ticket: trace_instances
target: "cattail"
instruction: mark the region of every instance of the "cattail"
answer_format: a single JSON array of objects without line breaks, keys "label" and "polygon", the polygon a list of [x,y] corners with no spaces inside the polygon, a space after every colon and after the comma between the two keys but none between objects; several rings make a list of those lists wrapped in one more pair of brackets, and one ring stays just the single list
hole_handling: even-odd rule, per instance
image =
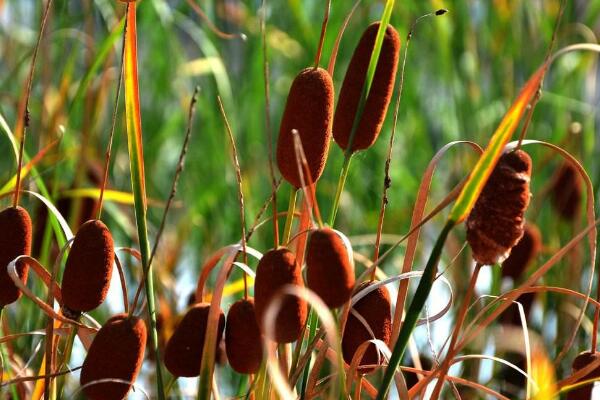
[{"label": "cattail", "polygon": [[331,308],[336,308],[341,306],[349,300],[355,283],[354,267],[342,238],[333,229],[323,228],[312,232],[307,246],[306,257],[307,286],[317,294]]},{"label": "cattail", "polygon": [[551,188],[551,199],[555,209],[562,218],[568,221],[572,221],[578,218],[581,210],[581,206],[583,195],[583,191],[582,182],[577,169],[571,162],[566,162],[556,171]]},{"label": "cattail", "polygon": [[[263,328],[264,315],[270,303],[276,296],[282,287],[289,284],[303,287],[302,273],[294,254],[286,248],[282,247],[268,251],[264,254],[257,267],[254,292],[256,316],[259,327]],[[279,343],[292,343],[299,337],[307,317],[307,305],[305,300],[291,295],[285,295],[275,321],[275,341]]]},{"label": "cattail", "polygon": [[502,276],[510,277],[514,280],[517,280],[523,273],[532,261],[536,258],[542,247],[541,236],[539,229],[534,225],[526,223],[523,235],[517,244],[513,247],[509,256],[502,264]]},{"label": "cattail", "polygon": [[467,220],[467,240],[470,244],[475,261],[483,265],[491,265],[506,259],[510,253],[511,248],[517,243],[523,234],[524,226],[524,213],[529,203],[530,197],[529,185],[531,173],[531,160],[528,154],[521,150],[517,150],[503,154],[499,160]]},{"label": "cattail", "polygon": [[90,220],[81,226],[75,237],[67,259],[62,281],[63,311],[67,316],[78,317],[80,313],[90,311],[96,308],[105,300],[110,284],[114,259],[114,246],[112,236],[105,224],[99,220]]},{"label": "cattail", "polygon": [[[307,68],[300,72],[293,81],[288,97],[281,123],[276,153],[277,163],[283,177],[293,186],[299,189],[302,185],[299,173],[292,130],[297,130],[303,147],[310,173],[310,178],[313,183],[317,181],[322,173],[326,162],[331,136],[333,113],[334,91],[332,79],[326,70],[319,68]],[[305,184],[309,181],[305,176]]]},{"label": "cattail", "polygon": [[[374,144],[381,130],[393,92],[401,42],[398,33],[391,24],[387,25],[374,77],[352,144],[352,152],[365,149]],[[335,140],[342,149],[347,150],[349,143],[352,129],[365,82],[370,61],[380,23],[376,22],[368,26],[364,32],[355,50],[346,73],[340,93],[333,124],[333,135]]]},{"label": "cattail", "polygon": [[[391,301],[388,289],[384,286],[380,286],[369,293],[352,306],[352,309],[362,317],[369,327],[369,329],[363,325],[365,324],[350,311],[344,330],[342,340],[342,348],[344,359],[347,363],[351,363],[353,357],[358,347],[363,343],[372,339],[378,339],[389,345],[391,337],[392,326],[391,315]],[[359,365],[358,371],[362,374],[367,374],[375,369],[362,366],[382,364],[384,357],[380,355],[375,345],[371,344],[365,353]],[[361,291],[373,283],[362,283],[357,292]]]},{"label": "cattail", "polygon": [[[502,313],[501,320],[502,324],[509,325],[519,326],[520,327],[522,323],[521,318],[517,304],[513,304]],[[532,292],[528,292],[520,295],[515,301],[521,304],[523,308],[525,319],[528,321],[536,295],[536,293]]]},{"label": "cattail", "polygon": [[[143,362],[147,333],[145,324],[142,319],[124,314],[118,314],[109,319],[98,332],[95,337],[84,361],[80,377],[80,382],[87,397],[92,400],[121,400],[126,396],[135,381]],[[93,383],[96,381],[111,379],[120,381],[112,381]]]},{"label": "cattail", "polygon": [[249,298],[236,301],[231,307],[227,315],[225,337],[226,350],[229,363],[234,370],[243,374],[254,374],[259,370],[263,355],[263,349],[260,329],[257,323],[255,311],[254,299]]},{"label": "cattail", "polygon": [[[572,365],[573,372],[580,370],[600,358],[600,353],[586,351],[578,355],[575,359]],[[590,400],[592,397],[592,390],[595,384],[591,383],[567,392],[567,400]],[[600,365],[577,381],[580,382],[596,378],[600,378]]]},{"label": "cattail", "polygon": [[[203,349],[208,320],[210,305],[209,303],[198,303],[189,309],[179,324],[176,328],[174,333],[168,342],[165,350],[164,361],[167,368],[174,376],[181,377],[195,377],[199,375],[203,353]],[[225,324],[225,317],[221,310],[218,324],[217,343],[217,348],[221,339]]]},{"label": "cattail", "polygon": [[[7,305],[16,301],[21,295],[21,291],[17,288],[7,272],[7,265],[13,260],[21,255],[29,255],[31,250],[32,224],[31,219],[28,213],[24,208],[18,206],[4,209],[0,214],[0,309]],[[17,262],[17,273],[22,281],[26,283],[29,268],[26,262]]]}]

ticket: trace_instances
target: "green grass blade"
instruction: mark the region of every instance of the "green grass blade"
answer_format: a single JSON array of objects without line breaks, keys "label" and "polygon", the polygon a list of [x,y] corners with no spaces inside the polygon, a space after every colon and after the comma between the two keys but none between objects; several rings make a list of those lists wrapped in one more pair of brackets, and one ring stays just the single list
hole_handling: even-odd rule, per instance
[{"label": "green grass blade", "polygon": [[511,138],[513,133],[517,127],[526,108],[537,93],[547,67],[545,62],[528,81],[513,104],[507,112],[491,138],[487,147],[475,166],[457,200],[449,216],[449,220],[458,223],[462,222],[470,212],[496,164],[505,146]]},{"label": "green grass blade", "polygon": [[125,45],[124,76],[127,135],[132,189],[134,196],[134,203],[136,222],[138,232],[144,275],[150,325],[151,346],[154,352],[156,363],[156,373],[157,395],[160,400],[164,399],[164,389],[158,342],[155,298],[154,293],[153,274],[149,264],[150,249],[147,230],[145,178],[143,156],[142,131],[140,110],[137,63],[136,3],[128,3]]}]

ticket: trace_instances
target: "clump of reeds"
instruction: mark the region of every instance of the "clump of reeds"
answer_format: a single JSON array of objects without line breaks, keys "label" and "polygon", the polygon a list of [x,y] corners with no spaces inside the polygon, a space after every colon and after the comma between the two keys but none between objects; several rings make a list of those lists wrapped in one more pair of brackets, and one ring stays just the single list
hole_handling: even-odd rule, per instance
[{"label": "clump of reeds", "polygon": [[355,283],[354,266],[344,242],[337,232],[329,228],[314,230],[310,235],[306,251],[306,264],[307,286],[317,294],[329,308],[336,308],[341,306],[349,300]]},{"label": "clump of reeds", "polygon": [[[194,377],[199,375],[208,320],[210,305],[209,303],[198,303],[191,307],[186,313],[175,329],[173,334],[167,343],[165,350],[164,357],[165,366],[174,376],[181,377]],[[221,339],[225,325],[225,316],[221,310],[219,318],[217,342],[217,348]]]},{"label": "clump of reeds", "polygon": [[[32,226],[31,218],[28,213],[24,208],[19,206],[15,207],[9,207],[0,212],[0,309],[9,304],[13,303],[21,296],[21,292],[15,285],[13,281],[8,274],[6,267],[11,261],[21,255],[29,255],[31,250]],[[22,281],[27,282],[29,267],[26,262],[17,262],[17,271],[19,276]]]},{"label": "clump of reeds", "polygon": [[124,314],[118,314],[109,319],[97,333],[87,354],[81,371],[80,382],[87,397],[93,400],[121,400],[126,396],[134,383],[142,365],[147,338],[146,325],[142,319]]}]

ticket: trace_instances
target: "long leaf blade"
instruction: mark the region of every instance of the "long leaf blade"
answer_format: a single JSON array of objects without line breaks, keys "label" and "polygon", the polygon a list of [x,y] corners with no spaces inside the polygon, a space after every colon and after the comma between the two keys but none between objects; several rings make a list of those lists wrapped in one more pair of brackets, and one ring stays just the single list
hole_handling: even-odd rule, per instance
[{"label": "long leaf blade", "polygon": [[546,63],[541,66],[527,82],[514,102],[503,118],[500,124],[491,138],[487,147],[475,166],[450,213],[448,219],[456,223],[462,222],[470,212],[481,192],[497,162],[501,155],[502,151],[511,138],[520,121],[527,106],[531,101],[535,95],[540,85],[547,67]]},{"label": "long leaf blade", "polygon": [[153,275],[149,264],[150,252],[147,229],[146,212],[147,208],[146,199],[145,180],[143,156],[142,132],[137,64],[136,2],[132,2],[127,5],[127,25],[125,33],[124,70],[124,79],[127,135],[132,189],[134,197],[134,206],[144,274],[148,314],[150,322],[151,344],[156,360],[156,375],[157,395],[160,400],[164,400],[164,390],[162,372],[158,343],[155,300],[153,282]]}]

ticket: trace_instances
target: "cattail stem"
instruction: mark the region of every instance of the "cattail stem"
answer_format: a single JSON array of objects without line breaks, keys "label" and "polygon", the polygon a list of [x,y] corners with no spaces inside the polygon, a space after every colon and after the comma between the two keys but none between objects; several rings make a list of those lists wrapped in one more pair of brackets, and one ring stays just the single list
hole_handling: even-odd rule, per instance
[{"label": "cattail stem", "polygon": [[406,317],[400,331],[381,384],[380,384],[376,400],[384,400],[386,396],[398,366],[402,358],[411,335],[417,323],[420,314],[429,296],[437,272],[437,268],[445,242],[450,232],[456,224],[453,220],[448,220],[437,239],[426,266],[412,301],[407,312]]},{"label": "cattail stem", "polygon": [[[68,336],[66,340],[65,348],[63,352],[63,357],[62,364],[59,370],[64,370],[68,369],[68,364],[70,360],[74,343],[78,328],[76,326],[72,326]],[[65,375],[58,377],[58,397],[63,399],[63,394],[65,383],[66,376]],[[77,321],[81,320],[78,317]]]},{"label": "cattail stem", "polygon": [[[307,343],[308,344],[312,343],[316,334],[317,330],[318,321],[319,321],[317,313],[311,309],[309,312],[309,316],[308,320],[310,325],[309,336]],[[305,399],[306,392],[306,388],[309,376],[311,359],[309,358],[305,366],[303,373],[301,389],[301,400]]]},{"label": "cattail stem", "polygon": [[271,131],[270,116],[270,96],[269,73],[266,33],[266,0],[262,0],[261,10],[264,12],[261,20],[261,36],[263,51],[263,74],[265,98],[265,126],[268,148],[268,155],[269,171],[273,194],[272,199],[273,225],[274,247],[276,249],[279,245],[279,231],[277,213],[277,183],[275,177],[273,162],[272,129]]},{"label": "cattail stem", "polygon": [[40,29],[35,47],[33,53],[32,59],[26,85],[24,96],[20,102],[17,114],[18,118],[15,131],[16,138],[20,137],[19,152],[14,195],[13,200],[13,207],[17,207],[19,203],[21,180],[21,172],[23,163],[24,147],[26,133],[29,123],[29,101],[31,92],[36,61],[41,42],[53,0],[48,0],[41,20]]},{"label": "cattail stem", "polygon": [[[100,193],[96,211],[97,219],[101,219],[102,209],[105,189],[107,184],[113,141],[116,124],[120,94],[122,85],[125,49],[125,40],[126,36],[128,19],[125,16],[124,21],[124,31],[122,45],[119,73],[115,97],[111,126],[108,143],[105,155],[105,163]],[[127,7],[129,7],[128,3]]]},{"label": "cattail stem", "polygon": [[321,32],[314,64],[314,68],[318,68],[322,54],[323,46],[329,17],[331,5],[331,0],[328,0],[327,3],[322,24]]},{"label": "cattail stem", "polygon": [[[246,244],[246,226],[242,178],[237,149],[233,135],[232,129],[227,118],[225,110],[220,96],[217,96],[218,103],[226,128],[232,151],[232,156],[236,174],[240,215],[241,236],[241,240],[243,259],[243,261],[247,266],[248,262]],[[247,275],[245,270],[243,274],[244,290],[244,298],[248,299],[247,280]]]},{"label": "cattail stem", "polygon": [[478,276],[482,266],[480,263],[476,263],[471,279],[456,320],[455,322],[451,340],[445,359],[441,367],[440,373],[433,392],[431,396],[432,400],[437,400],[442,390],[445,375],[447,374],[452,360],[455,354],[455,348],[461,328],[465,320],[470,301],[473,295]]},{"label": "cattail stem", "polygon": [[339,204],[341,197],[347,177],[353,153],[349,152],[346,152],[339,178],[335,196],[330,218],[329,223],[330,226],[333,227],[339,206]]},{"label": "cattail stem", "polygon": [[288,243],[290,239],[293,222],[295,210],[295,206],[297,194],[298,190],[296,188],[292,187],[289,201],[286,219],[285,226],[284,225],[283,243]]}]

